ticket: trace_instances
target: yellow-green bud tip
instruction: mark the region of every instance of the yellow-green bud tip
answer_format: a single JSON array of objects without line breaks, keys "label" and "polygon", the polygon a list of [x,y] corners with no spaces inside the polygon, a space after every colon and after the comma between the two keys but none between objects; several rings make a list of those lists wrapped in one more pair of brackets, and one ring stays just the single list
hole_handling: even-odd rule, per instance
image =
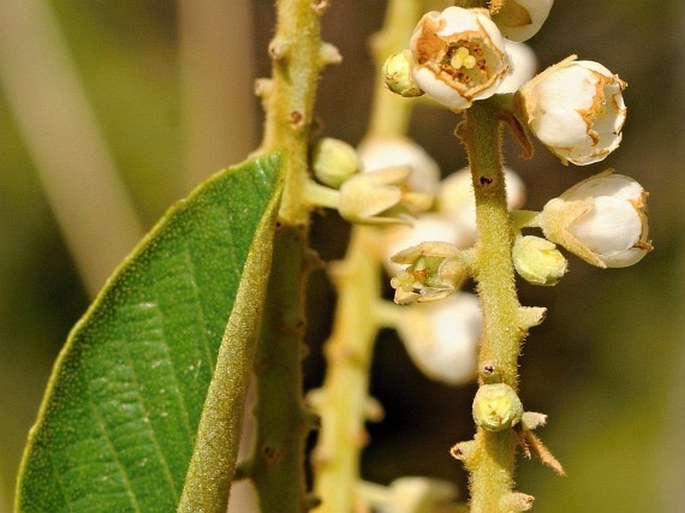
[{"label": "yellow-green bud tip", "polygon": [[351,146],[343,141],[332,138],[321,138],[316,144],[313,150],[312,159],[312,166],[317,180],[330,187],[339,188],[346,180],[360,171],[361,163],[356,150]]},{"label": "yellow-green bud tip", "polygon": [[408,49],[394,54],[385,61],[383,68],[383,74],[386,84],[391,91],[403,97],[417,97],[423,95],[424,93],[415,82],[412,71],[411,53]]},{"label": "yellow-green bud tip", "polygon": [[473,405],[473,417],[476,424],[486,430],[495,432],[510,428],[514,426],[521,420],[523,413],[523,406],[518,396],[512,387],[503,383],[482,385],[478,390],[474,398]]}]

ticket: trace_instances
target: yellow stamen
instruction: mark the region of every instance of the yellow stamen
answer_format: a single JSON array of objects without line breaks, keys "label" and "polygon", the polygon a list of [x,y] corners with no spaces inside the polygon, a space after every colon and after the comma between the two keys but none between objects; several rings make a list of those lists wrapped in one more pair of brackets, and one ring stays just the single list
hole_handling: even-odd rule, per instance
[{"label": "yellow stamen", "polygon": [[459,69],[463,67],[467,69],[471,69],[475,67],[477,61],[476,57],[472,55],[467,47],[462,46],[456,49],[453,53],[450,59],[450,64],[453,69]]}]

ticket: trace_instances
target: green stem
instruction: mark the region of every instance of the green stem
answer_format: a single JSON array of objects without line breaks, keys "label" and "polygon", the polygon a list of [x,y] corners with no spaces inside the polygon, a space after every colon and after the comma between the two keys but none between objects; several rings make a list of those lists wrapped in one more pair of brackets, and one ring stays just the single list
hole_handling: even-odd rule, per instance
[{"label": "green stem", "polygon": [[[514,272],[511,256],[513,237],[512,225],[507,208],[505,185],[501,153],[501,128],[497,110],[485,102],[478,102],[467,111],[457,133],[465,145],[471,168],[476,201],[477,223],[479,236],[476,279],[484,320],[483,334],[479,359],[482,386],[486,367],[502,382],[508,384],[516,390],[518,386],[518,358],[524,331],[519,326],[518,317],[520,306],[516,293]],[[477,449],[467,465],[471,475],[471,513],[493,513],[499,511],[499,500],[511,491],[514,480],[516,441],[511,429],[493,433],[479,429],[475,437]]]},{"label": "green stem", "polygon": [[311,419],[303,406],[301,361],[303,353],[302,342],[305,324],[304,309],[304,290],[309,267],[306,248],[307,229],[281,226],[276,233],[273,261],[275,265],[270,276],[261,332],[255,357],[255,372],[257,376],[257,400],[254,413],[257,422],[251,475],[260,498],[260,506],[262,512],[300,513],[308,510],[304,469],[305,438],[311,427]]},{"label": "green stem", "polygon": [[255,407],[256,430],[251,475],[259,495],[261,511],[268,513],[303,513],[312,507],[307,503],[304,467],[305,440],[314,422],[303,406],[301,365],[305,324],[304,305],[305,287],[312,259],[308,242],[308,230],[311,205],[306,200],[306,185],[309,179],[308,148],[310,140],[316,89],[321,68],[327,63],[321,52],[320,17],[327,3],[323,0],[277,0],[277,30],[269,48],[273,62],[272,77],[263,90],[267,114],[261,150],[281,152],[284,158],[285,182],[279,214],[280,227],[276,231],[273,260],[260,337],[255,358],[255,372],[257,376],[257,401]]},{"label": "green stem", "polygon": [[338,291],[338,299],[333,332],[325,347],[328,369],[318,405],[322,426],[315,454],[315,493],[323,502],[317,513],[349,513],[354,510],[356,487],[360,477],[359,463],[361,451],[366,438],[364,426],[368,401],[369,375],[374,342],[379,327],[373,312],[374,306],[380,293],[379,288],[380,270],[377,261],[369,256],[369,248],[377,234],[377,230],[367,227],[357,226],[352,229],[352,235],[346,258],[334,268],[333,279]]},{"label": "green stem", "polygon": [[269,47],[273,63],[271,81],[265,94],[267,111],[264,140],[261,147],[266,150],[280,150],[285,154],[286,182],[280,214],[283,221],[290,225],[309,224],[309,209],[304,207],[303,189],[308,175],[308,148],[313,116],[316,89],[321,69],[327,64],[321,56],[320,19],[325,1],[307,0],[277,0],[278,24],[276,34]]}]

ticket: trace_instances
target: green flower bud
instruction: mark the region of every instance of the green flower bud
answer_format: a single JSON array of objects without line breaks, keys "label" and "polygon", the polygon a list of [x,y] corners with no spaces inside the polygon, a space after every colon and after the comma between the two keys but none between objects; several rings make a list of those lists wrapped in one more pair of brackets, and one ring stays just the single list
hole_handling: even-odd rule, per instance
[{"label": "green flower bud", "polygon": [[513,262],[516,270],[520,276],[533,285],[552,286],[556,284],[567,271],[568,262],[554,244],[538,236],[523,236],[516,239],[513,246],[512,253]]},{"label": "green flower bud", "polygon": [[386,84],[391,91],[403,97],[417,97],[423,95],[424,93],[415,82],[412,71],[411,58],[411,53],[408,49],[394,54],[386,60],[383,66],[383,74]]},{"label": "green flower bud", "polygon": [[473,417],[476,424],[486,430],[495,432],[510,428],[516,425],[521,420],[523,413],[523,406],[518,396],[512,387],[503,383],[482,385],[478,390],[474,398],[473,405]]},{"label": "green flower bud", "polygon": [[350,145],[340,140],[332,138],[321,138],[316,144],[313,150],[312,159],[312,164],[315,176],[321,183],[330,187],[339,188],[346,180],[360,171],[361,167],[361,163],[356,150]]}]

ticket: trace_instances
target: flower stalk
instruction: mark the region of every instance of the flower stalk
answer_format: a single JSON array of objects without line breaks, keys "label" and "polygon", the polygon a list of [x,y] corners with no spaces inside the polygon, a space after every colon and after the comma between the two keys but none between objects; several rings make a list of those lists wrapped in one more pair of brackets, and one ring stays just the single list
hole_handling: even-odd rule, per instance
[{"label": "flower stalk", "polygon": [[366,439],[364,424],[367,418],[367,411],[370,368],[374,344],[379,326],[377,318],[373,313],[380,291],[380,268],[376,260],[369,256],[369,246],[375,244],[373,239],[378,236],[378,230],[372,227],[357,226],[353,229],[349,248],[345,260],[334,265],[331,270],[332,278],[338,292],[338,298],[333,332],[325,347],[328,369],[323,386],[314,402],[321,418],[322,427],[314,457],[315,477],[315,494],[323,502],[317,513],[348,513],[354,510],[357,484],[360,478],[360,455]]},{"label": "flower stalk", "polygon": [[[347,253],[344,260],[336,265],[333,278],[338,294],[333,333],[326,345],[327,373],[316,408],[320,415],[322,427],[314,454],[314,494],[321,502],[316,513],[350,513],[357,502],[357,488],[360,481],[360,458],[365,439],[364,425],[368,416],[368,404],[371,399],[368,394],[370,365],[377,332],[388,315],[380,300],[380,264],[373,252],[379,232],[377,227],[353,226]],[[404,45],[420,14],[418,0],[389,0],[384,26],[372,39],[372,48],[377,71],[381,69],[388,56]],[[407,130],[413,103],[389,92],[381,78],[376,81],[367,139],[403,136]]]},{"label": "flower stalk", "polygon": [[[516,294],[514,270],[511,258],[511,250],[514,240],[511,220],[508,212],[501,152],[501,129],[498,111],[485,101],[474,104],[466,113],[457,131],[466,148],[469,159],[476,202],[477,225],[479,236],[475,277],[480,298],[484,321],[479,359],[480,385],[496,376],[495,380],[510,386],[515,392],[518,387],[517,366],[521,343],[525,332],[519,326],[520,305]],[[511,428],[494,433],[478,427],[473,453],[464,461],[470,473],[471,499],[471,513],[490,513],[500,511],[500,501],[512,491],[514,481],[516,438]]]}]

